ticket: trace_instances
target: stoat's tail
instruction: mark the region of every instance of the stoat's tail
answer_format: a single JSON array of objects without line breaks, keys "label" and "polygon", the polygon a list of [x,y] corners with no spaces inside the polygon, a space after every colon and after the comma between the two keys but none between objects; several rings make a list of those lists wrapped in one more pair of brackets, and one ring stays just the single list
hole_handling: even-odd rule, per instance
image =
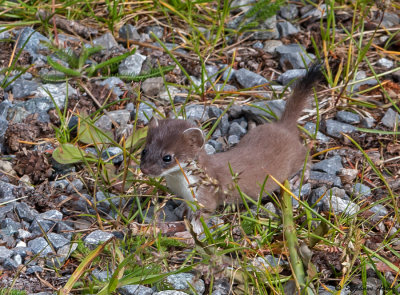
[{"label": "stoat's tail", "polygon": [[280,119],[281,123],[289,127],[296,127],[297,121],[301,114],[308,104],[309,97],[313,92],[313,86],[324,78],[322,71],[322,64],[313,64],[308,70],[305,76],[300,79],[296,81],[294,89],[292,94],[288,99],[283,113]]}]

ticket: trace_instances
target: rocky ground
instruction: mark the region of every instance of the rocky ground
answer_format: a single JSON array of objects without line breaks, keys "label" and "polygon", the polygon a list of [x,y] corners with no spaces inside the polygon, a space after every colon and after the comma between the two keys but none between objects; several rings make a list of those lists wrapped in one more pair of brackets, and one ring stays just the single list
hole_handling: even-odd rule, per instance
[{"label": "rocky ground", "polygon": [[[2,29],[0,47],[0,151],[0,267],[2,271],[0,285],[26,291],[30,294],[52,294],[66,283],[83,258],[82,247],[90,249],[112,238],[122,242],[129,235],[125,221],[150,223],[157,219],[172,224],[181,221],[181,202],[175,198],[159,199],[153,196],[168,194],[141,174],[134,160],[128,160],[122,139],[146,126],[153,115],[170,117],[183,116],[203,126],[206,133],[213,130],[205,147],[208,153],[222,152],[237,144],[251,125],[273,120],[282,113],[292,80],[305,74],[305,69],[319,54],[313,46],[312,39],[321,47],[320,19],[327,20],[325,3],[316,7],[297,2],[281,7],[276,15],[259,24],[255,32],[229,37],[221,54],[214,54],[203,64],[190,48],[185,48],[182,38],[173,38],[175,32],[166,21],[126,22],[115,35],[87,27],[83,32],[72,32],[58,27],[57,37],[50,40],[40,26]],[[340,77],[339,83],[318,86],[318,109],[306,110],[299,123],[304,131],[302,135],[311,152],[312,164],[309,179],[293,192],[328,218],[362,220],[363,243],[396,266],[400,265],[396,251],[400,249],[399,230],[395,212],[398,205],[400,148],[396,132],[400,117],[398,108],[392,104],[399,101],[400,73],[396,51],[400,46],[396,38],[390,44],[388,31],[380,30],[374,37],[368,58],[378,76],[374,76],[366,62],[360,63],[354,77]],[[164,279],[163,285],[129,284],[118,289],[119,294],[187,294],[192,287],[200,295],[210,291],[210,283],[206,275],[195,271],[170,275]],[[344,271],[343,250],[339,234],[337,244],[315,249],[312,260],[325,284],[318,294],[328,294],[338,286],[334,276]],[[99,46],[103,48],[85,60],[79,76],[70,76],[67,82],[54,82],[52,78],[63,76],[49,61],[48,56],[65,67],[72,67],[53,46],[76,52],[77,57],[84,46]],[[378,270],[367,269],[368,294],[379,294],[383,283],[377,272],[383,275],[388,286],[397,286],[397,277],[395,269],[378,263]],[[399,11],[387,10],[381,23],[379,9],[372,9],[366,22],[372,31],[378,26],[392,31],[400,28]],[[57,162],[52,155],[60,145],[70,141],[85,153],[85,159],[97,160],[93,162]],[[287,258],[269,252],[262,256],[253,257],[247,262],[262,271],[277,266],[288,269]],[[92,114],[93,130],[99,130],[113,139],[103,143],[101,136],[89,142],[82,141],[77,134],[83,119]],[[121,61],[115,72],[91,74],[87,68],[128,52],[128,47],[137,51]],[[108,281],[115,269],[108,269],[93,264],[86,274],[95,282]],[[237,294],[229,277],[222,277],[213,284],[212,294]],[[344,9],[336,16],[340,21],[336,33],[339,37],[352,23],[352,10]],[[132,82],[127,81],[123,75],[141,75],[159,67],[173,66],[163,74]],[[236,28],[247,11],[244,7],[230,11],[232,18],[225,24],[228,29]],[[362,294],[359,277],[354,277],[339,294]],[[330,53],[330,64],[338,64],[348,56],[344,46]],[[131,178],[128,190],[121,189],[121,171],[128,171]],[[267,198],[263,205],[279,217],[281,208]],[[148,215],[140,218],[136,197],[145,198],[153,195],[141,208]],[[139,159],[140,148],[131,148],[132,158]],[[174,58],[156,41],[154,35],[161,39]],[[392,252],[380,247],[389,241]],[[108,178],[103,174],[100,165],[110,173]],[[293,199],[297,211],[303,206]],[[169,286],[170,291],[162,291],[161,286]],[[219,117],[215,130],[210,129]],[[96,113],[104,104],[108,107]]]}]

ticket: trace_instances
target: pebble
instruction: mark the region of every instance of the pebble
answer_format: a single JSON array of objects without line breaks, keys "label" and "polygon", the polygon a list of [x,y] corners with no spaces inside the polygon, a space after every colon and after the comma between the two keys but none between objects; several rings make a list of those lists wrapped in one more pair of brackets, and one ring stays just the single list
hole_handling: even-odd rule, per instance
[{"label": "pebble", "polygon": [[340,178],[334,175],[324,172],[315,171],[311,171],[310,173],[309,180],[311,183],[315,183],[321,185],[321,184],[325,184],[329,186],[336,186],[341,187],[342,183]]},{"label": "pebble", "polygon": [[346,200],[343,199],[334,195],[330,196],[326,196],[322,198],[321,202],[323,203],[323,210],[327,211],[332,210],[335,214],[339,214],[343,213],[346,215],[352,215],[357,214],[360,209],[360,207],[356,204],[350,201]]},{"label": "pebble", "polygon": [[282,6],[279,11],[280,16],[285,19],[288,20],[292,20],[298,17],[298,13],[299,13],[297,6],[294,4],[287,4],[289,5]]},{"label": "pebble", "polygon": [[342,133],[349,134],[350,134],[356,131],[356,128],[352,125],[345,123],[340,122],[335,120],[329,119],[330,120],[323,121],[323,122],[322,126],[328,136],[331,136],[337,138],[343,138]]},{"label": "pebble", "polygon": [[30,207],[25,203],[17,203],[15,206],[15,211],[20,219],[21,219],[29,223],[31,223],[38,214],[38,212]]},{"label": "pebble", "polygon": [[339,176],[340,177],[342,182],[345,183],[352,183],[353,180],[356,179],[356,178],[358,174],[358,170],[356,169],[350,169],[345,168],[341,169]]},{"label": "pebble", "polygon": [[334,175],[338,174],[338,172],[342,170],[343,166],[342,165],[342,161],[340,156],[335,156],[328,159],[320,161],[320,162],[314,164],[311,169],[313,170],[325,172],[329,174]]},{"label": "pebble", "polygon": [[118,292],[123,295],[151,295],[154,293],[153,289],[150,288],[142,285],[125,285],[125,286],[118,288]]},{"label": "pebble", "polygon": [[13,82],[11,86],[12,92],[14,99],[19,99],[27,97],[35,94],[35,92],[39,86],[39,84],[35,81],[31,81],[20,78],[19,78]]},{"label": "pebble", "polygon": [[210,144],[208,144],[208,143],[204,145],[204,149],[207,154],[215,154],[216,152],[215,148]]},{"label": "pebble", "polygon": [[128,40],[140,41],[140,36],[135,26],[134,26],[130,24],[124,24],[119,30],[119,37],[123,39]]},{"label": "pebble", "polygon": [[154,97],[158,95],[163,89],[164,85],[164,82],[162,77],[155,77],[153,78],[149,78],[144,81],[141,86],[144,95]]},{"label": "pebble", "polygon": [[360,123],[360,116],[357,114],[352,112],[346,111],[338,111],[335,116],[336,119],[344,123],[352,124],[356,124]]},{"label": "pebble", "polygon": [[38,238],[31,240],[28,243],[28,247],[31,248],[32,251],[35,255],[38,254],[42,257],[46,257],[46,255],[51,253],[53,252],[50,245],[48,243],[45,238],[41,237],[38,237]]},{"label": "pebble", "polygon": [[361,127],[370,129],[374,127],[375,123],[375,119],[373,118],[366,117],[361,119]]},{"label": "pebble", "polygon": [[294,25],[287,21],[277,22],[277,28],[279,32],[281,38],[284,37],[298,33],[299,31]]},{"label": "pebble", "polygon": [[19,232],[18,231],[20,228],[21,230],[21,224],[18,222],[16,222],[10,218],[6,218],[2,220],[1,219],[0,225],[1,233],[10,236],[12,236]]},{"label": "pebble", "polygon": [[311,7],[313,8],[309,9],[306,13],[302,14],[302,18],[304,19],[309,18],[313,19],[310,22],[320,19],[326,16],[327,14],[327,9],[326,4],[321,4],[323,5],[319,5],[319,7],[315,8],[312,5]]},{"label": "pebble", "polygon": [[[398,25],[400,22],[400,18],[398,14],[396,13],[385,11],[384,18],[383,16],[382,26],[386,27],[384,28],[389,28]],[[379,19],[380,21],[380,17],[382,16],[378,15]]]},{"label": "pebble", "polygon": [[305,69],[307,65],[309,65],[315,57],[313,54],[307,54],[303,46],[296,44],[291,44],[287,45],[283,45],[276,48],[276,50],[281,56],[279,61],[282,68],[285,69]]},{"label": "pebble", "polygon": [[263,43],[260,41],[255,42],[252,46],[252,48],[257,49],[262,49],[263,47]]},{"label": "pebble", "polygon": [[246,129],[242,127],[239,123],[235,122],[233,122],[230,126],[228,134],[229,136],[234,135],[238,137],[239,139],[245,135],[247,131]]},{"label": "pebble", "polygon": [[388,210],[381,204],[375,204],[377,205],[373,205],[369,210],[375,214],[372,216],[372,220],[375,222],[384,217],[388,214]]},{"label": "pebble", "polygon": [[355,197],[363,199],[372,195],[372,193],[371,189],[367,186],[361,183],[356,183],[353,185],[353,189],[354,195]]},{"label": "pebble", "polygon": [[[312,136],[315,134],[316,128],[316,124],[312,122],[307,122],[304,126],[304,127]],[[323,132],[318,131],[316,135],[316,139],[321,142],[326,143],[330,141],[331,139],[322,133]]]},{"label": "pebble", "polygon": [[235,77],[238,83],[244,88],[250,88],[261,85],[268,84],[269,82],[267,79],[260,75],[246,69],[242,68],[236,71],[235,72]]},{"label": "pebble", "polygon": [[110,77],[106,79],[97,83],[102,86],[103,86],[107,85],[110,90],[112,89],[113,92],[116,96],[121,97],[124,93],[123,88],[127,86],[125,84],[120,78],[116,77]]},{"label": "pebble", "polygon": [[201,295],[205,292],[205,284],[203,280],[201,279],[196,278],[196,276],[190,273],[180,273],[178,274],[174,274],[167,277],[165,281],[168,284],[174,289],[176,290],[190,292],[190,286],[194,288],[197,293]]},{"label": "pebble", "polygon": [[[263,21],[255,28],[254,32],[251,32],[252,36],[251,35],[250,40],[259,40],[278,39],[279,37],[279,33],[276,26],[277,26],[277,22],[276,15],[270,16],[272,17],[267,18]],[[244,23],[249,23],[253,20],[249,19],[246,19],[248,20]],[[243,37],[247,37],[250,33],[245,33]]]},{"label": "pebble", "polygon": [[103,160],[107,161],[106,162],[111,158],[112,158],[111,160],[113,164],[118,164],[123,162],[124,157],[122,149],[118,147],[110,147],[108,148],[102,152],[101,156]]},{"label": "pebble", "polygon": [[108,50],[112,49],[114,47],[118,47],[118,43],[110,32],[108,32],[97,38],[93,39],[93,45],[97,46],[101,46],[103,49]]},{"label": "pebble", "polygon": [[103,230],[97,230],[92,232],[85,237],[84,241],[87,246],[92,245],[96,245],[100,244],[109,240],[109,239],[114,237],[112,233],[101,231]]},{"label": "pebble", "polygon": [[284,44],[279,40],[268,40],[264,42],[264,44],[263,51],[270,54],[276,54],[277,51],[275,50],[280,46]]},{"label": "pebble", "polygon": [[[141,122],[146,125],[148,124],[150,120],[153,116],[153,111],[156,107],[156,105],[154,103],[146,101],[147,102],[141,102],[139,105],[139,107],[137,117],[139,122]],[[136,114],[134,111],[132,114],[132,119],[136,118]]]},{"label": "pebble", "polygon": [[220,69],[221,70],[223,70],[222,75],[222,79],[227,82],[230,82],[235,76],[235,72],[237,71],[230,66],[226,65],[222,65]]},{"label": "pebble", "polygon": [[223,146],[221,142],[220,142],[212,139],[208,141],[208,144],[212,146],[214,148],[215,152],[222,152],[223,150]]},{"label": "pebble", "polygon": [[237,135],[230,135],[228,138],[228,144],[231,146],[233,146],[239,143],[239,139]]},{"label": "pebble", "polygon": [[41,60],[43,61],[47,59],[38,52],[45,51],[49,48],[44,44],[52,42],[48,38],[37,32],[30,27],[24,27],[17,35],[16,33],[16,38],[18,38],[17,48],[20,49],[22,48],[30,54],[32,57],[33,64],[34,63]]},{"label": "pebble", "polygon": [[[264,101],[253,102],[252,104],[243,106],[242,111],[246,118],[260,124],[268,122],[265,118],[272,120],[276,120],[276,117],[280,118],[282,114],[286,104],[285,100],[279,99],[276,100]],[[272,115],[271,112],[275,114],[275,116]]]},{"label": "pebble", "polygon": [[285,85],[289,84],[290,82],[294,82],[296,78],[297,79],[301,77],[305,76],[305,75],[307,71],[306,69],[291,69],[293,70],[288,70],[279,76],[277,80],[280,84]]},{"label": "pebble", "polygon": [[204,122],[208,120],[209,119],[208,112],[208,107],[204,105],[200,105],[195,104],[191,105],[186,105],[185,108],[186,119],[188,120]]},{"label": "pebble", "polygon": [[162,291],[153,293],[153,295],[188,295],[188,293],[180,291],[172,290],[165,290],[167,291]]},{"label": "pebble", "polygon": [[397,125],[399,125],[400,121],[400,115],[396,111],[391,108],[389,108],[381,120],[381,122],[384,126],[389,128],[392,129]]},{"label": "pebble", "polygon": [[123,60],[120,64],[118,68],[118,73],[121,75],[131,75],[136,76],[140,74],[142,67],[143,64],[147,57],[139,53],[135,53],[135,54],[129,56]]},{"label": "pebble", "polygon": [[377,65],[382,67],[386,69],[390,69],[393,68],[394,64],[394,62],[393,61],[386,58],[382,58],[377,61]]},{"label": "pebble", "polygon": [[164,33],[164,28],[160,26],[149,26],[145,28],[145,32],[151,36],[150,34],[152,33],[158,37],[160,40],[163,37]]},{"label": "pebble", "polygon": [[[160,92],[159,95],[159,99],[162,101],[169,103],[170,101],[174,101],[174,99],[181,91],[177,88],[173,86],[169,86],[169,84],[165,90]],[[185,101],[184,99],[183,101]]]},{"label": "pebble", "polygon": [[70,98],[77,95],[78,94],[76,89],[72,87],[69,83],[59,83],[55,84],[44,84],[35,91],[35,94],[37,98],[45,98],[49,101],[52,102],[54,101],[57,106],[61,109],[63,109],[65,104],[67,94],[68,94],[68,98]]}]

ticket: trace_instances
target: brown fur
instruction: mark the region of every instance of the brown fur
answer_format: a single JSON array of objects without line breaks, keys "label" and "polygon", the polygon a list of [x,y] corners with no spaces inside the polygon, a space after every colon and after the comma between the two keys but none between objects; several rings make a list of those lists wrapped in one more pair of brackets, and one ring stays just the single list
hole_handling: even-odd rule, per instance
[{"label": "brown fur", "polygon": [[[293,93],[289,98],[284,112],[281,119],[277,122],[258,126],[247,133],[237,146],[226,152],[211,155],[207,155],[203,148],[203,138],[201,133],[195,131],[186,133],[185,131],[196,126],[184,120],[170,119],[151,122],[145,148],[146,152],[142,157],[141,166],[143,173],[156,176],[161,176],[163,172],[176,166],[176,159],[181,163],[195,161],[199,169],[197,174],[201,179],[208,178],[210,182],[199,182],[197,186],[196,197],[199,202],[207,211],[214,212],[217,207],[225,202],[230,203],[240,201],[239,194],[234,185],[229,165],[233,172],[238,174],[238,184],[242,192],[255,199],[259,196],[262,185],[267,176],[271,175],[281,182],[288,178],[301,169],[304,163],[307,150],[300,141],[296,122],[307,102],[313,85],[322,75],[319,68],[312,68],[304,78],[296,85]],[[278,186],[272,179],[268,179],[264,188],[267,193],[275,190]],[[172,155],[174,159],[169,163],[164,163],[162,159],[165,155]]]}]

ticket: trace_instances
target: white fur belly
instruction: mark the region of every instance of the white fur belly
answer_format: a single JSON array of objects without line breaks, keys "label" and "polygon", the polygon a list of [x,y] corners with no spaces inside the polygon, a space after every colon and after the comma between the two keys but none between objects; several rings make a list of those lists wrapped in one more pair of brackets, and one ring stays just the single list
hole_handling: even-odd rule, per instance
[{"label": "white fur belly", "polygon": [[[190,189],[189,186],[188,182],[185,177],[181,171],[177,171],[175,172],[164,176],[166,180],[168,188],[175,194],[178,196],[183,198],[188,201],[194,201],[192,190],[195,195],[196,191],[195,188]],[[187,175],[186,173],[186,176],[191,184],[197,182],[198,178],[192,175]]]}]

